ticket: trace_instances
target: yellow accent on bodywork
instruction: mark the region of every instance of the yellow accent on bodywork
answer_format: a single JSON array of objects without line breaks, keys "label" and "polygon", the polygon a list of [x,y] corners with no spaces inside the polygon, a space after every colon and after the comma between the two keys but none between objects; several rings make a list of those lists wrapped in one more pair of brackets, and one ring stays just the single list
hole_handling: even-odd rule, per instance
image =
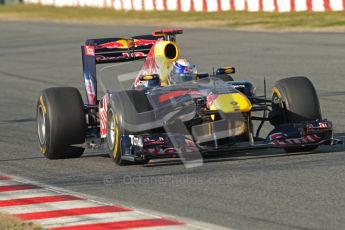
[{"label": "yellow accent on bodywork", "polygon": [[240,93],[233,93],[229,94],[219,94],[210,107],[210,110],[220,110],[224,112],[224,113],[243,112],[250,112],[252,107],[251,103],[250,102],[247,97]]},{"label": "yellow accent on bodywork", "polygon": [[278,89],[277,87],[273,87],[272,91],[273,89],[273,93],[272,94],[276,93],[279,98],[281,98],[281,94]]},{"label": "yellow accent on bodywork", "polygon": [[122,49],[126,49],[130,48],[129,42],[130,44],[131,40],[121,39],[119,40],[117,40],[114,42],[122,44],[124,46],[120,47],[116,47]]},{"label": "yellow accent on bodywork", "polygon": [[44,104],[43,98],[41,95],[39,99],[40,101],[41,106],[42,105],[43,111],[45,114],[47,110],[46,109],[46,108]]},{"label": "yellow accent on bodywork", "polygon": [[[175,61],[179,58],[179,49],[176,43],[175,42],[167,41],[160,41],[155,44],[154,49],[155,60],[158,67],[157,74],[159,74],[161,85],[168,85],[168,75],[171,70],[171,63]],[[171,59],[166,57],[165,54],[165,50],[168,45],[172,45],[176,48],[176,53],[175,57],[171,58]]]},{"label": "yellow accent on bodywork", "polygon": [[142,77],[142,79],[148,81],[148,80],[152,80],[153,78],[153,76],[151,75],[146,75]]}]

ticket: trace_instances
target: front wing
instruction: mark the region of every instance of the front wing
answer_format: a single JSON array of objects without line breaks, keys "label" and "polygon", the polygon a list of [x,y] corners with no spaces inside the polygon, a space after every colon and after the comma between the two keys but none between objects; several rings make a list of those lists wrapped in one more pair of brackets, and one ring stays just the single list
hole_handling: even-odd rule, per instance
[{"label": "front wing", "polygon": [[[174,134],[160,133],[141,135],[124,135],[121,142],[123,151],[122,152],[123,159],[134,161],[156,158],[164,158],[179,157],[180,153],[187,154],[199,151],[203,155],[214,153],[228,153],[230,154],[235,151],[251,150],[273,148],[286,148],[284,149],[324,145],[328,145],[341,144],[341,141],[333,138],[333,133],[332,122],[325,120],[318,120],[311,122],[306,122],[290,124],[285,124],[275,127],[265,139],[255,140],[253,144],[249,142],[240,141],[236,143],[208,145],[203,145],[194,142],[192,137],[179,134]],[[172,143],[171,138],[174,138],[175,147]]]}]

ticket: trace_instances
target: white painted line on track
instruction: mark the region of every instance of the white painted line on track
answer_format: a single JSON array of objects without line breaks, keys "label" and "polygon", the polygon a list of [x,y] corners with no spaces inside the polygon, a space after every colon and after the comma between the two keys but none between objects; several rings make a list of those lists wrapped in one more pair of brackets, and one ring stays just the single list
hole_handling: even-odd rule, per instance
[{"label": "white painted line on track", "polygon": [[[176,225],[178,226],[169,226],[169,230],[185,230],[186,228],[186,226]],[[168,228],[164,226],[160,226],[162,227],[146,227],[145,230],[165,230]],[[200,227],[190,226],[187,224],[189,230],[201,230],[201,228]],[[205,230],[208,229],[213,229],[211,228],[204,228]]]},{"label": "white painted line on track", "polygon": [[18,199],[34,197],[42,196],[57,195],[59,194],[47,190],[42,188],[40,188],[38,189],[20,190],[16,191],[2,192],[0,195],[0,200]]},{"label": "white painted line on track", "polygon": [[64,209],[79,208],[93,207],[100,206],[99,204],[89,201],[79,200],[75,200],[77,201],[65,201],[53,203],[48,203],[29,205],[23,205],[8,207],[0,207],[0,212],[6,212],[12,214],[21,214],[25,213],[51,211]]},{"label": "white painted line on track", "polygon": [[17,182],[19,181],[11,180],[0,180],[0,186],[6,186],[17,185],[21,185],[24,183]]},{"label": "white painted line on track", "polygon": [[78,224],[78,225],[89,224],[96,224],[109,222],[113,222],[133,220],[151,219],[150,216],[146,216],[141,213],[133,211],[125,211],[127,212],[108,213],[104,213],[94,214],[75,216],[55,218],[51,218],[42,220],[38,220],[38,223],[45,227],[50,227],[48,228],[63,226],[72,226]]}]

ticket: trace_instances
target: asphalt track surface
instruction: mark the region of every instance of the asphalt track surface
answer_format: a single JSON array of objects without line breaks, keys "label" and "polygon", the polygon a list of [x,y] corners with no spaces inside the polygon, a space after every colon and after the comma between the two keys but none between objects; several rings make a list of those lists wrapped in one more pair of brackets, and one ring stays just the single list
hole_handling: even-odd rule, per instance
[{"label": "asphalt track surface", "polygon": [[[118,167],[101,151],[89,151],[80,159],[60,160],[48,161],[38,151],[35,121],[35,107],[39,91],[45,88],[55,86],[74,86],[83,91],[80,50],[80,45],[88,38],[145,34],[155,28],[145,27],[132,27],[54,24],[43,22],[1,22],[0,24],[0,98],[1,105],[0,122],[0,172],[19,176],[56,186],[112,200],[118,200],[130,205],[195,219],[237,229],[345,229],[345,146],[321,147],[313,153],[286,154],[279,150],[257,151],[205,159],[204,166],[188,170],[176,160],[155,162],[148,167],[138,166]],[[192,58],[193,62],[199,66],[199,70],[211,70],[212,66],[234,65],[238,70],[237,79],[247,79],[253,81],[259,89],[263,89],[263,78],[266,77],[269,89],[275,80],[288,76],[305,75],[310,77],[319,93],[324,116],[333,121],[337,137],[344,139],[345,133],[345,75],[344,71],[345,49],[344,33],[305,33],[243,32],[231,30],[201,29],[188,29],[178,39],[184,55]]]}]

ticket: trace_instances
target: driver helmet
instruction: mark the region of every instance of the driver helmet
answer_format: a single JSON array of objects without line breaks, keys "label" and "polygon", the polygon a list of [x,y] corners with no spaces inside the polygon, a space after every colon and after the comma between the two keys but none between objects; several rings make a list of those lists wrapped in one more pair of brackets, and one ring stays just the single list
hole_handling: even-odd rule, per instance
[{"label": "driver helmet", "polygon": [[197,69],[196,71],[196,66],[187,60],[185,59],[179,59],[173,63],[172,69],[168,77],[169,84],[175,84],[182,83],[188,81],[192,81],[196,79]]}]

